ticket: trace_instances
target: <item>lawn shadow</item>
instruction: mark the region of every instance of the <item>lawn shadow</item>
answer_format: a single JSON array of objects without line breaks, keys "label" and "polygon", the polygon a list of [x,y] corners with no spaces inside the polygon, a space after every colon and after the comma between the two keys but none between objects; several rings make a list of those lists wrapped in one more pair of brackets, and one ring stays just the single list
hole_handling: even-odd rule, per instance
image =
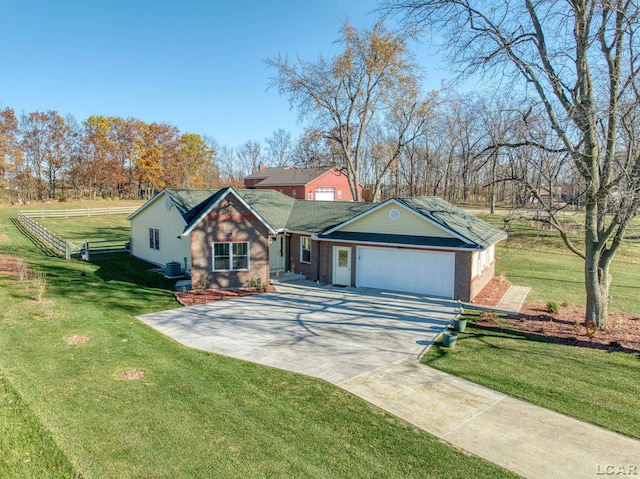
[{"label": "lawn shadow", "polygon": [[[488,326],[475,323],[467,331],[464,335],[458,338],[458,343],[463,344],[466,338],[473,337],[481,341],[488,347],[495,349],[501,349],[501,348],[486,341],[483,339],[488,337],[540,342],[560,344],[570,346],[601,350],[609,352],[621,352],[631,354],[637,354],[640,360],[640,351],[620,345],[616,345],[604,344],[576,338],[558,336],[551,334],[539,334],[534,332],[524,331],[514,328],[508,328],[493,326]],[[473,329],[490,332],[494,334],[473,333]]]},{"label": "lawn shadow", "polygon": [[47,257],[57,257],[57,255],[53,252],[49,246],[45,244],[42,240],[33,234],[27,229],[15,218],[11,218],[11,222],[22,235],[29,239],[34,246]]}]

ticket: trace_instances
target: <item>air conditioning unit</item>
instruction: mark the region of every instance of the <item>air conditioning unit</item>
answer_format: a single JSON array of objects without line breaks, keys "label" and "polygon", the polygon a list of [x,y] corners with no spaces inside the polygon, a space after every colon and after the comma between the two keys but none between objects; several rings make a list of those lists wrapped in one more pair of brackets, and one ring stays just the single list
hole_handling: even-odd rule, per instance
[{"label": "air conditioning unit", "polygon": [[174,278],[181,277],[182,275],[181,263],[173,261],[174,262],[170,262],[166,263],[165,268],[165,272],[164,276],[168,278]]}]

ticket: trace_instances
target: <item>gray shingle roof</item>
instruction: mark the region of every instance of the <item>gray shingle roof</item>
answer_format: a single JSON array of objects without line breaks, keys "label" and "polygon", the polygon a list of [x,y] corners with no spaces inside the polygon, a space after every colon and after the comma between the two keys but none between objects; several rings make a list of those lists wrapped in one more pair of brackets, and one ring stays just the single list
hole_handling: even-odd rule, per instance
[{"label": "gray shingle roof", "polygon": [[201,211],[205,209],[208,204],[212,203],[211,199],[216,199],[223,190],[201,189],[203,190],[179,189],[164,189],[165,193],[170,197],[176,208],[188,225]]},{"label": "gray shingle roof", "polygon": [[407,198],[396,198],[396,201],[410,208],[435,222],[445,228],[461,236],[474,243],[483,249],[507,237],[506,232],[494,227],[485,221],[470,214],[448,202],[438,197],[411,197]]},{"label": "gray shingle roof", "polygon": [[458,236],[467,240],[405,235],[394,235],[363,233],[351,233],[335,231],[327,235],[321,234],[378,206],[380,204],[336,201],[312,201],[296,200],[274,190],[248,189],[235,190],[229,187],[218,190],[203,190],[169,189],[164,190],[171,200],[187,224],[185,231],[198,222],[203,214],[230,191],[238,195],[274,230],[285,230],[320,235],[320,238],[375,243],[409,244],[438,247],[449,247],[471,249],[484,249],[505,238],[507,234],[503,231],[474,216],[438,197],[396,198],[388,201],[396,201]]},{"label": "gray shingle roof", "polygon": [[333,168],[293,168],[281,167],[279,168],[265,168],[250,175],[245,179],[263,179],[254,185],[257,187],[268,186],[298,186],[307,184],[331,170]]},{"label": "gray shingle roof", "polygon": [[292,209],[297,202],[296,200],[277,191],[273,190],[240,189],[236,191],[257,213],[275,229],[277,230],[286,228]]},{"label": "gray shingle roof", "polygon": [[363,243],[386,244],[416,246],[423,246],[464,249],[469,249],[469,245],[460,239],[456,238],[451,238],[411,235],[389,234],[354,232],[345,232],[337,231],[322,237],[323,238],[339,241],[345,241]]},{"label": "gray shingle roof", "polygon": [[313,233],[314,234],[319,234],[348,220],[376,206],[375,204],[369,203],[338,201],[296,201],[295,207],[293,208],[287,224],[287,228],[292,231]]}]

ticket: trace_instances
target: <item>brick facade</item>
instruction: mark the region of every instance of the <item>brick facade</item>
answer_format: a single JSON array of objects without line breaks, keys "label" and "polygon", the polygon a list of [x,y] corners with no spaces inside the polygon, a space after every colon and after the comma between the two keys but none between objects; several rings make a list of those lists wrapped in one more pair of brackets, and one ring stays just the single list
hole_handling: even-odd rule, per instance
[{"label": "brick facade", "polygon": [[[269,232],[266,226],[254,215],[236,198],[230,195],[198,224],[191,233],[192,277],[195,286],[202,282],[209,288],[233,288],[246,287],[252,279],[258,280],[263,284],[268,284],[269,278]],[[245,242],[249,241],[249,269],[233,271],[213,271],[213,242]]]}]

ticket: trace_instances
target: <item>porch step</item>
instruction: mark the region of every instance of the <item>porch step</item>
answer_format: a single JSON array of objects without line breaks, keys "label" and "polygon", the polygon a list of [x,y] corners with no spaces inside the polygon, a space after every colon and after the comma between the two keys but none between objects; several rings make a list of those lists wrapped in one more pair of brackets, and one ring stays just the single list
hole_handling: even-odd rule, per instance
[{"label": "porch step", "polygon": [[270,274],[270,282],[273,284],[283,283],[285,282],[305,280],[307,279],[305,275],[296,273],[288,272],[280,272],[279,274],[273,273]]}]

